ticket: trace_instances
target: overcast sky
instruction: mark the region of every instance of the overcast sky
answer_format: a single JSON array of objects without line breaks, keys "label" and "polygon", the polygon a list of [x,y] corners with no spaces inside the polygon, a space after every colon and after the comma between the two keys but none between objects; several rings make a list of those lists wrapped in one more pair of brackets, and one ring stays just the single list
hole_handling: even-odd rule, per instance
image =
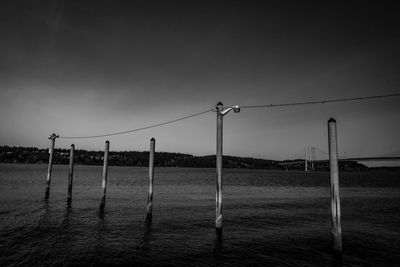
[{"label": "overcast sky", "polygon": [[[143,127],[210,109],[220,100],[226,105],[256,105],[400,93],[400,40],[398,15],[400,10],[377,1],[371,4],[364,1],[324,4],[319,1],[264,1],[252,1],[230,1],[226,3],[211,1],[2,1],[0,5],[0,145],[49,147],[48,135],[54,132],[63,136],[80,136],[110,133]],[[224,117],[224,154],[279,159],[301,157],[306,146],[313,146],[327,152],[327,121],[332,115],[338,122],[339,152],[344,156],[392,156],[400,154],[400,97],[395,98],[319,105],[261,109],[242,109],[241,113],[230,113]],[[156,150],[188,153],[198,155],[215,154],[216,113],[210,112],[201,116],[144,131],[110,137],[110,150],[148,150],[150,137],[156,137]],[[104,148],[105,138],[75,140],[57,139],[56,146],[66,148],[73,142],[78,148],[99,150]]]}]

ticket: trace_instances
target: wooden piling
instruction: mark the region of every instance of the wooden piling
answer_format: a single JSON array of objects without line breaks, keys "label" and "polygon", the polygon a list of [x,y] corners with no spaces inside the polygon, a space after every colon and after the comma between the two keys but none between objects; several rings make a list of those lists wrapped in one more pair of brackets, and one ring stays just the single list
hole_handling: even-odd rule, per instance
[{"label": "wooden piling", "polygon": [[154,172],[154,164],[155,144],[155,139],[151,137],[150,143],[149,162],[149,188],[148,193],[147,210],[146,221],[150,223],[151,223],[152,219],[153,203],[153,192]]},{"label": "wooden piling", "polygon": [[338,158],[337,137],[336,120],[332,118],[328,120],[328,128],[329,150],[330,171],[331,191],[331,200],[332,222],[333,251],[335,259],[336,258],[342,259],[342,247],[341,224],[340,198],[339,193],[339,175]]},{"label": "wooden piling", "polygon": [[102,187],[103,195],[101,200],[100,209],[104,209],[105,205],[106,194],[107,182],[108,163],[108,159],[109,149],[110,142],[107,140],[105,143],[105,148],[103,166],[103,172]]},{"label": "wooden piling", "polygon": [[222,165],[223,143],[223,114],[221,113],[223,110],[223,105],[220,101],[217,106],[217,135],[216,160],[217,177],[216,186],[216,214],[215,225],[217,232],[221,232],[222,230],[222,175],[223,177],[222,170]]},{"label": "wooden piling", "polygon": [[71,202],[72,198],[72,194],[73,178],[74,160],[74,154],[75,146],[76,145],[72,144],[70,150],[69,170],[68,190],[68,202]]},{"label": "wooden piling", "polygon": [[55,139],[59,136],[57,135],[53,133],[53,134],[49,136],[50,141],[49,158],[48,169],[47,173],[46,186],[45,199],[48,199],[49,197],[50,188],[51,178],[52,169],[53,161],[54,150],[55,144]]}]

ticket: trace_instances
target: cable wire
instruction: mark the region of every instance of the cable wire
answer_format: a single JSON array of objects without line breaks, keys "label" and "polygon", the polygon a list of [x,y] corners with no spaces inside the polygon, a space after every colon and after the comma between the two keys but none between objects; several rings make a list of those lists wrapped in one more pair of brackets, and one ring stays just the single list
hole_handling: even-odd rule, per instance
[{"label": "cable wire", "polygon": [[326,155],[329,155],[329,153],[314,147],[316,151]]},{"label": "cable wire", "polygon": [[214,107],[213,109],[209,109],[201,112],[186,116],[176,119],[156,124],[139,128],[134,129],[130,130],[112,133],[104,134],[100,135],[84,136],[59,136],[59,138],[64,139],[80,139],[97,138],[118,135],[139,131],[156,127],[173,123],[187,119],[204,114],[209,112],[214,111]]},{"label": "cable wire", "polygon": [[346,98],[336,99],[332,99],[316,101],[299,102],[287,103],[276,104],[258,105],[254,105],[240,106],[240,108],[267,108],[274,107],[293,106],[306,105],[317,104],[321,104],[337,102],[355,101],[359,100],[363,100],[381,98],[391,97],[400,96],[400,93],[397,93],[393,94],[379,95],[363,97]]},{"label": "cable wire", "polygon": [[[370,99],[390,97],[400,96],[400,93],[394,93],[396,94],[377,95],[373,96],[361,97],[350,98],[334,99],[315,101],[301,102],[285,103],[277,104],[259,105],[255,105],[239,106],[243,109],[248,108],[268,108],[272,107],[295,106],[304,105],[319,104],[323,104],[327,103],[340,102],[353,101]],[[128,133],[135,132],[160,126],[169,124],[201,115],[208,112],[215,111],[215,107],[201,112],[186,116],[176,119],[156,124],[148,126],[130,130],[112,133],[98,135],[84,136],[59,136],[59,138],[64,139],[83,139],[94,138],[105,137],[124,134]]]}]

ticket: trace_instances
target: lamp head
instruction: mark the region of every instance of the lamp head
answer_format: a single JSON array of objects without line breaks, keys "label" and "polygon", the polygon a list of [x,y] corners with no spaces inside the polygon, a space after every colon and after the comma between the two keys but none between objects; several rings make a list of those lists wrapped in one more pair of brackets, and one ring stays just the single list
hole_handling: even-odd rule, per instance
[{"label": "lamp head", "polygon": [[232,107],[234,112],[235,113],[239,113],[240,111],[240,107],[237,105],[236,105]]},{"label": "lamp head", "polygon": [[222,110],[223,108],[223,104],[220,100],[216,105],[217,110]]},{"label": "lamp head", "polygon": [[54,139],[59,137],[59,135],[57,135],[54,133],[48,137],[50,138],[48,139]]}]

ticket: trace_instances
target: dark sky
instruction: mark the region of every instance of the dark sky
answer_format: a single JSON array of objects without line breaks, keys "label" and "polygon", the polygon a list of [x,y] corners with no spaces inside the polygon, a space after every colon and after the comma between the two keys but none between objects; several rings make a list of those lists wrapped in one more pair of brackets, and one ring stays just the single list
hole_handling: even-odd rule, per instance
[{"label": "dark sky", "polygon": [[[0,107],[1,117],[0,144],[48,147],[47,136],[53,132],[66,136],[103,134],[137,128],[177,118],[211,108],[220,100],[227,105],[252,105],[364,96],[400,92],[400,57],[399,10],[388,3],[360,1],[350,1],[327,3],[304,1],[252,1],[207,2],[200,1],[2,1],[0,5]],[[326,122],[332,115],[338,120],[339,150],[349,156],[368,156],[400,154],[399,136],[400,98],[377,100],[284,108],[264,109],[243,109],[241,113],[227,115],[224,120],[224,154],[280,159],[300,156],[306,146],[315,146],[327,152]],[[199,155],[215,153],[215,113],[209,113],[179,123],[134,133],[109,138],[112,150],[147,150],[150,137],[157,138],[157,150],[183,152]],[[106,138],[73,140],[78,148],[102,149]],[[57,139],[57,147],[69,147],[71,140]]]}]

